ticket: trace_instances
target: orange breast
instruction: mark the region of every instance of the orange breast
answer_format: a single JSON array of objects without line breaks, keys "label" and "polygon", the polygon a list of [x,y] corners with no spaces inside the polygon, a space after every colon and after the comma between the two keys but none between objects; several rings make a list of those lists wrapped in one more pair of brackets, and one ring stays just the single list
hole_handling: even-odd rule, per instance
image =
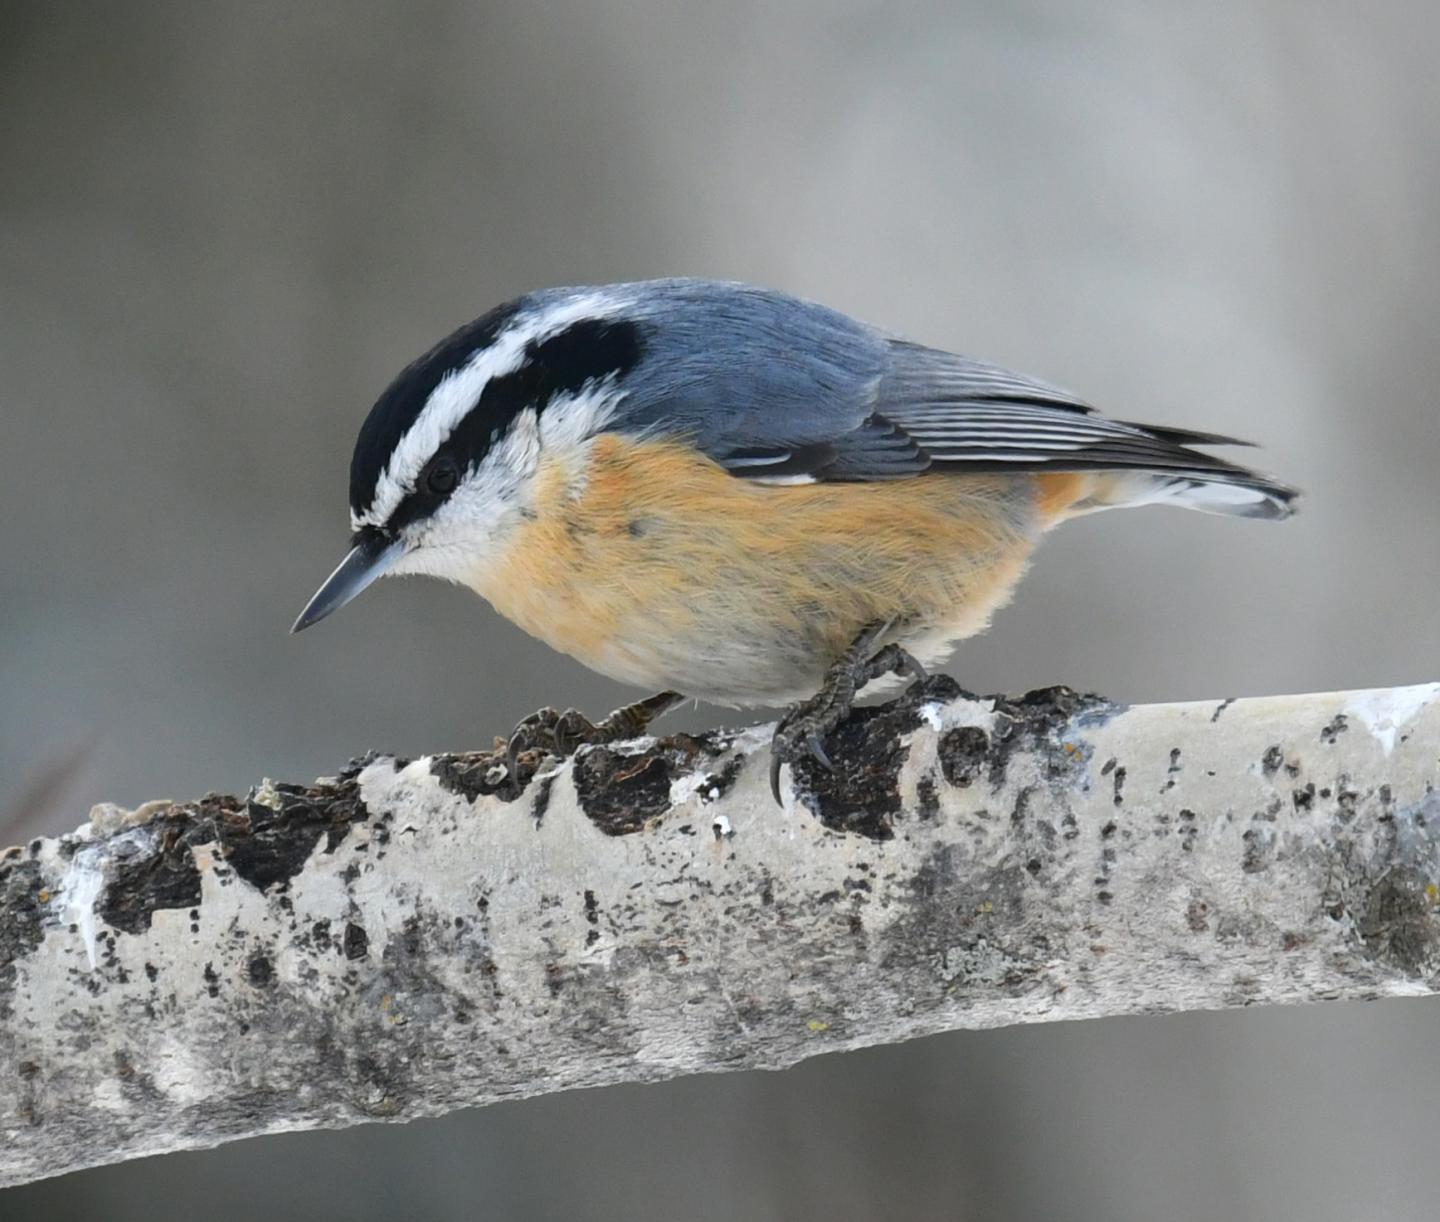
[{"label": "orange breast", "polygon": [[518,530],[499,563],[471,582],[501,613],[549,644],[616,678],[707,694],[675,670],[729,667],[815,668],[817,675],[867,622],[903,618],[919,633],[955,639],[979,630],[1019,579],[1043,519],[1065,499],[1066,488],[1020,475],[928,476],[892,482],[766,486],[737,478],[675,440],[637,442],[606,434],[588,445],[588,455],[542,459],[531,520]]}]

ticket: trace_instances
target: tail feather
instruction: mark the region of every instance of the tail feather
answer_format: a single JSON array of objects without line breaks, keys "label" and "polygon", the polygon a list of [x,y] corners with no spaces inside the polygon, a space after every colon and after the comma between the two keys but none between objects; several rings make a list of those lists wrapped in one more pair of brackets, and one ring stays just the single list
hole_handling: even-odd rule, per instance
[{"label": "tail feather", "polygon": [[1204,446],[1227,446],[1254,447],[1256,443],[1246,440],[1225,435],[1171,427],[1141,424],[1134,422],[1126,422],[1158,439],[1182,447],[1199,445]]},{"label": "tail feather", "polygon": [[1253,443],[1223,435],[1169,427],[1131,424],[1162,445],[1163,452],[1140,461],[1105,462],[1103,458],[1067,479],[1050,475],[1051,486],[1042,494],[1042,514],[1051,523],[1109,508],[1166,504],[1213,514],[1279,521],[1293,516],[1300,494],[1297,490],[1269,476],[1191,446],[1249,446]]},{"label": "tail feather", "polygon": [[1299,495],[1298,491],[1265,475],[1236,466],[1227,471],[1160,471],[1132,470],[1095,473],[1084,496],[1076,501],[1065,516],[1074,516],[1107,508],[1170,505],[1209,513],[1266,520],[1283,520],[1293,515]]},{"label": "tail feather", "polygon": [[1171,504],[1204,512],[1266,520],[1283,520],[1293,515],[1299,495],[1296,490],[1259,474],[1247,472],[1244,476],[1225,479],[1179,477],[1158,475],[1152,478],[1150,491],[1135,504]]}]

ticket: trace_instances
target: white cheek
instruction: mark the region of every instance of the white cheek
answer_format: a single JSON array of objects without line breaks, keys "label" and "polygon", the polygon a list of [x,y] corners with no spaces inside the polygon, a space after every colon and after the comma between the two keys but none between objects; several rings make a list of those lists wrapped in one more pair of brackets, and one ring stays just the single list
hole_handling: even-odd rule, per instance
[{"label": "white cheek", "polygon": [[[510,546],[515,531],[534,516],[534,481],[543,453],[560,460],[577,453],[612,417],[620,396],[607,381],[593,384],[575,394],[554,398],[540,417],[533,409],[521,413],[479,467],[431,517],[413,525],[407,533],[408,550],[390,570],[391,575],[428,575],[484,589],[486,574]],[[583,463],[579,463],[572,495],[583,487]]]},{"label": "white cheek", "polygon": [[526,520],[533,492],[533,480],[540,458],[539,429],[534,411],[526,411],[516,418],[505,438],[432,517],[415,525],[409,551],[390,570],[393,575],[420,574],[470,584],[505,551],[513,532]]}]

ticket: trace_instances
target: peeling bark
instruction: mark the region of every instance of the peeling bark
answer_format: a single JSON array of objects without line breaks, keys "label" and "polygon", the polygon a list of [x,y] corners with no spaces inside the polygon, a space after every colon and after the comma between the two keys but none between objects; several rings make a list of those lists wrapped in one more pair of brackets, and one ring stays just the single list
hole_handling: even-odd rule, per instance
[{"label": "peeling bark", "polygon": [[826,744],[837,771],[801,766],[788,775],[791,805],[775,808],[766,781],[768,727],[591,749],[518,790],[488,756],[371,757],[308,787],[265,782],[244,799],[218,796],[126,814],[100,809],[78,833],[0,854],[0,1185],[267,1132],[409,1118],[546,1091],[723,1069],[785,1066],[810,1055],[956,1029],[1105,1015],[1432,993],[1440,978],[1440,685],[1372,692],[1126,708],[1057,688],[1016,699],[968,697],[939,677],[892,703],[858,711]]}]

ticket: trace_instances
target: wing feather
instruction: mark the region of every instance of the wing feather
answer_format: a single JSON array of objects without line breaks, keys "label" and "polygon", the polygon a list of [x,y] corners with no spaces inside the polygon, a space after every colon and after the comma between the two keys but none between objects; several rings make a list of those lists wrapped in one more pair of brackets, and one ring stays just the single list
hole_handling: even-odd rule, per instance
[{"label": "wing feather", "polygon": [[1192,447],[1237,444],[1230,437],[1108,419],[1070,390],[1005,368],[897,338],[819,305],[750,286],[689,280],[646,283],[630,305],[640,320],[654,323],[644,331],[647,359],[627,374],[620,411],[628,428],[638,433],[667,432],[681,434],[736,476],[763,481],[895,479],[931,471],[953,472],[1148,469],[1211,481],[1255,477],[1236,465]]},{"label": "wing feather", "polygon": [[974,471],[1057,471],[1138,468],[1215,477],[1242,470],[1223,459],[1187,447],[1234,443],[1231,438],[1177,429],[1155,428],[1107,418],[1080,397],[1056,385],[989,364],[900,340],[888,339],[888,370],[873,385],[866,415],[857,427],[832,438],[830,455],[808,472],[818,480],[892,478],[925,470]]}]

